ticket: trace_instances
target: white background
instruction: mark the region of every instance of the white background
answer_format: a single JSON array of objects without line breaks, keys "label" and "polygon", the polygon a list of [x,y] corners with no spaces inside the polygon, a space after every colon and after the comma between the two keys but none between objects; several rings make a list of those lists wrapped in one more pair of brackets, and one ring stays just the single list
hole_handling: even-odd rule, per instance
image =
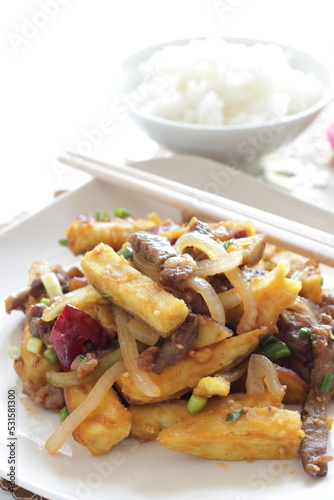
[{"label": "white background", "polygon": [[[329,64],[333,64],[334,31],[331,0],[93,0],[2,0],[0,7],[1,50],[0,109],[0,224],[9,220],[16,214],[33,211],[51,201],[56,190],[75,186],[87,178],[81,173],[60,169],[55,160],[66,148],[83,151],[90,133],[90,154],[111,161],[150,158],[158,148],[125,122],[117,106],[117,85],[120,61],[128,54],[150,44],[171,39],[193,36],[226,35],[257,37],[293,45],[320,57]],[[98,136],[92,131],[101,126],[104,131]]]}]

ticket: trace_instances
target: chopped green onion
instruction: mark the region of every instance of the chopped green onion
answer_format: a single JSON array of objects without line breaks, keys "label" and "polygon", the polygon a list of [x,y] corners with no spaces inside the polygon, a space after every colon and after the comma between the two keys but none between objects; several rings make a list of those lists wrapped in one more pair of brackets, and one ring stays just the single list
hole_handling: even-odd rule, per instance
[{"label": "chopped green onion", "polygon": [[310,337],[312,333],[312,330],[310,328],[302,327],[301,329],[300,327],[299,334],[300,334],[306,337]]},{"label": "chopped green onion", "polygon": [[269,345],[277,342],[279,340],[272,334],[271,334],[266,337],[265,338],[260,344],[260,348],[262,348]]},{"label": "chopped green onion", "polygon": [[117,255],[122,255],[126,260],[132,259],[133,255],[133,253],[128,247],[124,247],[115,253],[117,253]]},{"label": "chopped green onion", "polygon": [[45,358],[49,361],[53,363],[57,363],[59,361],[58,357],[56,353],[53,348],[49,348],[45,350],[44,354]]},{"label": "chopped green onion", "polygon": [[60,422],[62,422],[69,416],[69,412],[67,407],[66,406],[61,409],[60,410]]},{"label": "chopped green onion", "polygon": [[125,209],[121,207],[119,207],[115,209],[114,214],[116,217],[123,218],[131,217],[131,213],[129,212]]},{"label": "chopped green onion", "polygon": [[48,308],[43,311],[42,318],[45,321],[50,321],[56,318],[62,311],[65,305],[68,303],[74,306],[79,307],[84,300],[87,303],[93,303],[99,300],[101,296],[92,285],[87,285],[86,287],[79,288],[67,293],[60,297],[51,304]]},{"label": "chopped green onion", "polygon": [[26,347],[28,351],[35,354],[39,354],[41,351],[43,346],[43,342],[40,338],[32,337],[30,338],[29,338],[27,342]]},{"label": "chopped green onion", "polygon": [[45,297],[43,297],[40,301],[41,303],[47,306],[49,306],[50,302],[50,299],[49,299]]},{"label": "chopped green onion", "polygon": [[59,281],[55,273],[53,272],[49,272],[41,277],[41,280],[45,288],[47,293],[50,298],[63,295],[63,292]]},{"label": "chopped green onion", "polygon": [[239,418],[243,415],[244,415],[244,411],[243,410],[239,410],[231,413],[227,413],[226,416],[226,421],[231,421],[235,420]]},{"label": "chopped green onion", "polygon": [[262,345],[258,351],[258,353],[264,355],[262,356],[266,356],[269,360],[274,361],[283,357],[288,356],[292,354],[290,350],[285,343],[279,340],[275,341],[277,342],[273,342],[268,345],[263,346]]},{"label": "chopped green onion", "polygon": [[232,239],[227,240],[223,242],[222,241],[223,247],[226,249],[227,248],[234,243],[235,239],[234,238],[230,238]]},{"label": "chopped green onion", "polygon": [[8,353],[10,358],[14,360],[16,360],[20,358],[21,356],[21,348],[20,348],[16,346],[13,346],[9,349]]},{"label": "chopped green onion", "polygon": [[78,361],[82,361],[87,359],[86,356],[82,355],[79,355],[78,359],[80,360]]},{"label": "chopped green onion", "polygon": [[105,299],[110,299],[113,297],[109,294],[104,294],[101,296]]},{"label": "chopped green onion", "polygon": [[331,387],[334,377],[334,375],[330,373],[326,372],[327,373],[324,373],[322,381],[321,388],[322,391],[327,393],[330,391]]},{"label": "chopped green onion", "polygon": [[187,409],[190,413],[194,414],[199,413],[203,410],[207,402],[207,398],[199,396],[195,396],[193,393],[189,399],[187,405]]},{"label": "chopped green onion", "polygon": [[103,210],[98,210],[95,215],[95,219],[98,221],[101,221],[107,218],[109,218],[109,213]]},{"label": "chopped green onion", "polygon": [[59,239],[58,242],[61,246],[66,246],[66,247],[68,246],[68,242],[67,239]]}]

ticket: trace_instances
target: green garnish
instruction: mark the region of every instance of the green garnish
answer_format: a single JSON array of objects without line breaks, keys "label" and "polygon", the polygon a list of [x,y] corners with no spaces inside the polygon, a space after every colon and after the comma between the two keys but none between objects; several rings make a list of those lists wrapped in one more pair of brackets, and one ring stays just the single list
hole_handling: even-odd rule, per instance
[{"label": "green garnish", "polygon": [[13,346],[9,349],[8,353],[10,358],[14,360],[16,360],[20,358],[21,356],[21,348],[20,348],[16,346]]},{"label": "green garnish", "polygon": [[195,396],[193,393],[189,399],[187,405],[187,409],[190,413],[194,414],[199,413],[203,410],[207,402],[207,398],[199,396]]},{"label": "green garnish", "polygon": [[95,215],[95,219],[98,221],[101,221],[107,218],[109,218],[109,213],[103,210],[98,210]]},{"label": "green garnish", "polygon": [[43,297],[40,301],[41,303],[47,306],[49,306],[50,302],[50,299],[49,299],[45,297]]},{"label": "green garnish", "polygon": [[43,345],[43,341],[39,338],[34,337],[30,337],[26,345],[27,350],[30,352],[34,354],[38,354],[41,352]]},{"label": "green garnish", "polygon": [[277,339],[276,340],[271,342],[264,345],[262,342],[259,349],[257,352],[262,355],[268,358],[269,360],[274,361],[276,360],[292,354],[290,350],[287,345],[283,342]]},{"label": "green garnish", "polygon": [[262,348],[269,345],[277,342],[278,340],[273,334],[269,334],[262,342],[261,341],[260,348]]},{"label": "green garnish", "polygon": [[41,280],[49,297],[50,298],[63,295],[63,293],[61,285],[57,276],[54,272],[49,272],[42,276],[41,275]]},{"label": "green garnish", "polygon": [[101,296],[105,299],[110,299],[113,297],[109,294],[104,294]]},{"label": "green garnish", "polygon": [[60,410],[60,422],[62,422],[69,416],[69,412],[67,407],[66,406],[61,409]]},{"label": "green garnish", "polygon": [[126,210],[125,208],[119,207],[115,209],[114,214],[116,217],[123,218],[131,217],[131,213]]},{"label": "green garnish", "polygon": [[58,357],[56,353],[53,348],[49,348],[45,350],[44,354],[45,358],[49,361],[53,363],[57,363],[59,361]]},{"label": "green garnish", "polygon": [[226,249],[227,248],[234,243],[235,239],[236,238],[232,238],[228,240],[227,240],[223,242],[222,241],[223,247]]},{"label": "green garnish", "polygon": [[86,356],[82,355],[79,355],[78,359],[80,360],[78,361],[83,361],[87,359]]},{"label": "green garnish", "polygon": [[231,421],[235,420],[239,418],[243,415],[244,415],[244,411],[243,410],[239,410],[231,413],[227,413],[226,416],[226,421]]},{"label": "green garnish", "polygon": [[302,327],[301,329],[300,327],[299,334],[300,334],[306,337],[310,337],[312,333],[312,330],[311,329],[306,327]]},{"label": "green garnish", "polygon": [[132,259],[133,255],[133,253],[128,247],[124,247],[115,253],[120,256],[121,254],[125,259],[129,260]]},{"label": "green garnish", "polygon": [[330,391],[334,377],[334,375],[330,373],[326,372],[327,373],[324,373],[322,381],[321,388],[322,391],[327,393]]},{"label": "green garnish", "polygon": [[67,239],[59,239],[58,242],[61,246],[66,246],[66,247],[68,246],[68,242]]}]

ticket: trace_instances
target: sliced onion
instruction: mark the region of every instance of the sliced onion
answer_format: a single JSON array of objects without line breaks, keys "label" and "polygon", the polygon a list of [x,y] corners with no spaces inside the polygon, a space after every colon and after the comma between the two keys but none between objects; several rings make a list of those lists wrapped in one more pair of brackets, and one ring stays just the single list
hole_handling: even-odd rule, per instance
[{"label": "sliced onion", "polygon": [[248,365],[248,370],[246,382],[246,389],[247,393],[257,395],[264,393],[267,388],[272,395],[277,398],[282,399],[285,393],[285,389],[280,382],[277,372],[272,362],[265,356],[258,354],[251,354]]},{"label": "sliced onion", "polygon": [[[223,377],[230,383],[231,383],[237,380],[243,376],[247,371],[248,367],[248,361],[241,363],[231,370],[222,374]],[[217,377],[221,374],[217,373],[216,375]]]},{"label": "sliced onion", "polygon": [[150,397],[156,397],[160,396],[161,392],[160,388],[150,379],[149,375],[145,370],[138,368],[137,363],[139,354],[136,341],[129,331],[127,326],[130,316],[124,310],[115,307],[113,310],[117,329],[118,339],[124,362],[127,370],[133,382],[137,388],[139,390],[144,394]]},{"label": "sliced onion", "polygon": [[97,302],[98,300],[102,300],[102,297],[96,290],[92,285],[88,285],[77,289],[63,295],[60,299],[55,301],[48,307],[43,311],[42,318],[45,321],[50,321],[56,318],[62,311],[65,305],[68,304],[78,307],[83,303],[92,302]]},{"label": "sliced onion", "polygon": [[238,324],[237,329],[238,334],[244,333],[250,331],[255,328],[257,313],[257,307],[256,303],[251,287],[250,283],[248,282],[240,269],[235,269],[225,273],[227,277],[236,290],[242,300],[244,309],[243,314]]},{"label": "sliced onion", "polygon": [[81,385],[92,382],[96,380],[102,376],[105,371],[122,359],[122,354],[120,349],[115,349],[115,350],[104,356],[100,359],[98,364],[96,368],[88,375],[82,379],[79,379],[76,372],[72,371],[66,372],[46,371],[46,381],[55,387],[60,387],[64,388],[76,385]]},{"label": "sliced onion", "polygon": [[160,337],[160,335],[147,325],[138,319],[134,318],[128,322],[127,326],[130,333],[135,339],[147,345],[152,346],[156,344]]},{"label": "sliced onion", "polygon": [[197,277],[189,278],[183,282],[183,287],[192,289],[201,295],[205,301],[208,307],[211,317],[216,321],[224,325],[226,321],[224,309],[220,300],[217,294],[212,286],[203,278]]},{"label": "sliced onion", "polygon": [[[249,284],[239,268],[233,269],[224,273],[234,287],[242,300],[244,309],[243,315],[238,325],[237,333],[243,333],[247,331],[251,331],[254,328],[257,314],[256,302],[254,298],[250,284]],[[205,253],[212,260],[226,257],[227,253],[223,245],[214,240],[207,235],[196,233],[185,233],[175,242],[175,248],[181,253],[186,247],[194,247]]]},{"label": "sliced onion", "polygon": [[136,268],[143,274],[149,277],[154,281],[158,281],[159,273],[158,271],[153,264],[148,261],[136,252],[133,252],[133,264],[134,262]]},{"label": "sliced onion", "polygon": [[241,299],[239,295],[236,290],[233,288],[223,292],[219,293],[218,296],[225,310],[228,310],[233,308],[237,306],[241,303]]},{"label": "sliced onion", "polygon": [[222,244],[217,242],[208,236],[200,233],[190,232],[184,234],[177,239],[174,246],[177,251],[181,254],[186,248],[193,247],[199,249],[207,255],[209,259],[216,259],[222,256],[227,254]]},{"label": "sliced onion", "polygon": [[239,266],[242,262],[243,256],[241,251],[237,251],[227,254],[227,255],[215,260],[210,259],[197,262],[197,270],[193,272],[193,276],[203,277],[210,276],[218,274],[225,273]]},{"label": "sliced onion", "polygon": [[116,380],[126,369],[123,361],[119,361],[105,372],[89,393],[84,401],[62,422],[46,442],[45,447],[46,451],[51,454],[55,454],[62,446],[66,440],[72,433],[83,421],[98,405],[112,385],[114,384]]},{"label": "sliced onion", "polygon": [[184,254],[170,257],[166,259],[163,265],[164,270],[165,269],[173,269],[177,267],[186,265],[191,266],[194,270],[197,269],[197,262],[188,254],[186,253]]}]

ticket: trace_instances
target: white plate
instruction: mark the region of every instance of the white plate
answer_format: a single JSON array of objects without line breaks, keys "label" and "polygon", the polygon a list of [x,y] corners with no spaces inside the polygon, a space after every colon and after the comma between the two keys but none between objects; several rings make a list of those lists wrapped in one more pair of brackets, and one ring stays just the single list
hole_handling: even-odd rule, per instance
[{"label": "white plate", "polygon": [[[259,500],[269,497],[273,500],[280,500],[284,495],[288,498],[303,496],[304,500],[311,500],[317,496],[323,500],[332,499],[331,485],[334,473],[333,462],[329,466],[329,475],[325,478],[314,480],[304,473],[299,460],[285,461],[226,462],[212,461],[173,452],[161,447],[156,443],[140,444],[133,440],[125,440],[104,456],[92,457],[88,450],[78,444],[71,438],[56,456],[49,456],[44,449],[44,443],[58,423],[58,415],[36,407],[20,391],[21,385],[12,367],[12,362],[7,355],[9,347],[20,343],[23,314],[15,311],[10,315],[6,315],[2,304],[0,314],[2,336],[0,340],[0,382],[1,386],[0,421],[0,474],[6,477],[8,472],[7,391],[12,387],[16,392],[17,427],[16,468],[16,480],[18,484],[50,499],[93,499],[104,500],[109,498],[127,500],[173,499],[198,500],[207,495],[210,499]],[[118,206],[125,206],[138,216],[145,216],[148,212],[155,211],[165,217],[179,218],[177,211],[118,187],[114,188],[98,181],[93,181],[74,192],[63,196],[50,206],[1,235],[1,296],[5,297],[11,292],[26,287],[27,271],[32,261],[41,258],[66,266],[76,261],[65,248],[58,245],[58,239],[64,237],[64,231],[72,220],[80,213],[94,212],[99,209],[112,210]],[[180,169],[184,165],[176,158],[163,161],[165,173]],[[150,165],[155,169],[161,168],[161,162],[154,160]],[[333,454],[333,436],[328,451]],[[329,278],[334,283],[333,273]],[[238,183],[241,190],[241,176]]]}]

